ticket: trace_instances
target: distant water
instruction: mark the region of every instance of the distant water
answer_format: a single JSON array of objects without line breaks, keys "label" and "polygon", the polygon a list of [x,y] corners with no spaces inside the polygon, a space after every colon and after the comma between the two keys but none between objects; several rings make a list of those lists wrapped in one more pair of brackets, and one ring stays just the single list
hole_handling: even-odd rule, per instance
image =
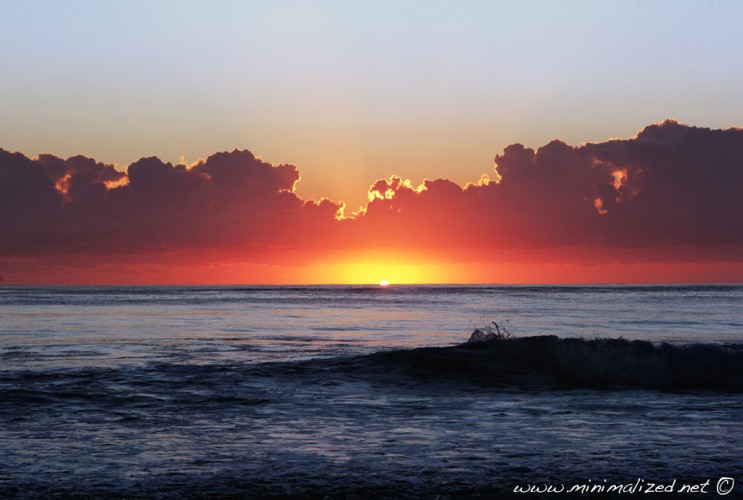
[{"label": "distant water", "polygon": [[[393,286],[388,287],[340,286],[294,287],[0,287],[0,497],[46,497],[53,495],[176,497],[267,495],[344,497],[348,494],[417,497],[489,495],[528,485],[624,484],[637,481],[709,483],[712,493],[722,476],[743,483],[743,397],[737,384],[743,352],[743,286],[594,286],[584,287],[482,286]],[[473,329],[495,321],[518,338],[549,335],[586,340],[566,343],[544,338],[525,343],[412,351],[417,347],[453,346],[466,342]]]}]

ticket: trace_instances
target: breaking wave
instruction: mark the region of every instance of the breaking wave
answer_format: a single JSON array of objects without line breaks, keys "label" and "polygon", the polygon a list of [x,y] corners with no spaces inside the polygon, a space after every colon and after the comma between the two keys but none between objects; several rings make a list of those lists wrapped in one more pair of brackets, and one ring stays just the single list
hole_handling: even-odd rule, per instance
[{"label": "breaking wave", "polygon": [[[612,470],[647,478],[661,466],[686,477],[717,474],[720,469],[733,476],[743,469],[738,458],[741,402],[738,393],[743,392],[743,345],[694,344],[682,346],[618,339],[589,340],[551,336],[478,339],[472,341],[455,346],[383,351],[368,355],[279,362],[151,363],[144,366],[31,371],[0,370],[0,432],[5,438],[0,470],[0,495],[4,498],[307,498],[416,498],[440,496],[459,498],[506,496],[529,477],[551,477],[569,481],[586,481],[582,474],[622,481]],[[633,452],[598,462],[594,457],[608,448],[623,449],[631,441]],[[690,435],[683,448],[669,447],[656,459],[660,444],[681,435]],[[631,389],[674,391],[659,398],[652,392]],[[603,435],[609,425],[618,430],[616,436]],[[706,432],[698,423],[711,422]],[[575,447],[589,451],[574,454]]]},{"label": "breaking wave", "polygon": [[536,390],[565,389],[634,389],[730,392],[743,392],[743,344],[700,344],[676,345],[618,338],[587,339],[544,336],[510,338],[473,335],[469,342],[453,346],[383,351],[363,356],[324,358],[296,361],[249,363],[234,362],[201,364],[153,363],[140,367],[29,372],[0,371],[0,395],[6,403],[54,405],[60,402],[97,403],[129,408],[147,408],[152,405],[201,406],[261,405],[273,399],[276,393],[296,384],[304,386],[326,386],[367,381],[391,386],[417,386],[431,384],[427,391],[459,384],[488,388],[507,388]]},{"label": "breaking wave", "polygon": [[561,338],[554,336],[483,339],[474,334],[470,342],[452,347],[436,347],[378,353],[356,359],[351,369],[390,374],[397,373],[418,379],[462,381],[489,386],[509,386],[537,388],[547,386],[606,389],[621,387],[666,390],[699,390],[743,392],[743,344],[703,344],[673,345],[665,343],[657,345],[646,341],[619,339],[595,339]]}]

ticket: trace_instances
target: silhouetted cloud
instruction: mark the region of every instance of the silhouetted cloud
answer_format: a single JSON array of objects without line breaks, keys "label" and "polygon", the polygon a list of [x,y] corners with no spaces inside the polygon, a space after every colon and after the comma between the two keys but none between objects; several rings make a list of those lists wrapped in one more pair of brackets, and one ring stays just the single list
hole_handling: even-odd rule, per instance
[{"label": "silhouetted cloud", "polygon": [[82,156],[62,159],[46,154],[34,159],[0,149],[0,254],[8,268],[33,258],[93,261],[108,256],[144,255],[144,261],[175,252],[197,260],[217,258],[208,252],[229,251],[232,259],[279,261],[290,252],[293,264],[311,264],[322,256],[347,250],[392,248],[415,252],[447,254],[452,260],[469,255],[518,258],[518,252],[551,251],[565,259],[608,258],[623,250],[642,251],[653,261],[681,253],[702,260],[741,261],[743,244],[743,129],[713,130],[667,122],[647,127],[634,138],[573,147],[556,140],[536,150],[515,143],[496,156],[492,176],[463,186],[445,179],[425,180],[418,186],[395,176],[377,181],[370,187],[368,204],[359,214],[341,220],[342,202],[303,200],[294,192],[300,173],[294,165],[270,165],[247,151],[217,153],[190,166],[168,164],[155,157],[139,159],[124,171]]},{"label": "silhouetted cloud", "polygon": [[712,130],[681,125],[671,120],[661,124],[649,126],[634,138],[573,147],[556,140],[535,151],[518,144],[510,146],[495,157],[497,182],[471,184],[463,188],[447,180],[424,181],[420,187],[414,187],[398,178],[377,181],[370,190],[370,202],[360,222],[380,231],[385,227],[402,230],[412,239],[451,245],[521,248],[579,246],[630,248],[689,245],[699,247],[743,244],[743,129]]},{"label": "silhouetted cloud", "polygon": [[0,222],[0,228],[5,236],[0,243],[0,251],[6,255],[77,252],[118,253],[164,250],[173,248],[230,245],[267,248],[275,246],[300,243],[307,231],[295,229],[304,226],[324,226],[323,221],[330,223],[340,207],[326,200],[305,202],[292,192],[300,174],[294,165],[273,166],[256,158],[247,150],[216,154],[190,167],[165,163],[157,158],[144,158],[130,165],[126,173],[116,171],[113,166],[100,164],[82,156],[63,160],[47,154],[33,160],[22,155],[0,151],[0,203],[4,216]]}]

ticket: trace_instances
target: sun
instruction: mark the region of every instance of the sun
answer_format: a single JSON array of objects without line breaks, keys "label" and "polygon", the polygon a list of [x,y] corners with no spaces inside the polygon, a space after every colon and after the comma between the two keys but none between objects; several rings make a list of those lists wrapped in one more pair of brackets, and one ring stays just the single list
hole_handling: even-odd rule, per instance
[{"label": "sun", "polygon": [[390,282],[387,280],[382,280],[379,282],[379,286],[384,287],[386,287],[390,285]]}]

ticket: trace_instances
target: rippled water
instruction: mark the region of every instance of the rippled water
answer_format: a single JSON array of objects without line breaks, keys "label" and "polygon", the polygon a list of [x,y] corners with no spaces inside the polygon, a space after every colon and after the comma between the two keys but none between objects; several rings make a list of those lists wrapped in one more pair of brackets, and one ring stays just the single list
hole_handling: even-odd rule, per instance
[{"label": "rippled water", "polygon": [[380,373],[337,368],[357,356],[384,350],[458,344],[466,340],[474,327],[496,320],[519,336],[552,334],[564,337],[618,337],[675,343],[743,344],[743,286],[655,287],[390,287],[118,287],[0,288],[0,492],[3,496],[42,497],[58,494],[112,496],[211,496],[279,494],[342,497],[348,494],[402,496],[470,495],[509,491],[519,484],[649,480],[716,481],[723,476],[743,479],[743,397],[738,392],[608,389],[493,387],[455,378],[421,378],[400,372]]}]

